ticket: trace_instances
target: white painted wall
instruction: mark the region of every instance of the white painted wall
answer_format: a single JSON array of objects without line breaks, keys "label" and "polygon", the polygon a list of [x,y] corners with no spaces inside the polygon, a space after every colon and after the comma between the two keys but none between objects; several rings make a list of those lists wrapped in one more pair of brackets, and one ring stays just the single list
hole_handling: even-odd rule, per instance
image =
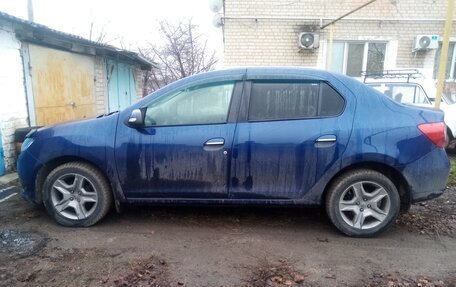
[{"label": "white painted wall", "polygon": [[10,23],[0,22],[0,127],[2,134],[2,138],[5,156],[5,160],[6,168],[10,170],[14,167],[14,133],[15,129],[28,126],[27,121],[28,114],[27,111],[26,96],[24,83],[23,64],[21,56],[21,42],[17,40]]}]

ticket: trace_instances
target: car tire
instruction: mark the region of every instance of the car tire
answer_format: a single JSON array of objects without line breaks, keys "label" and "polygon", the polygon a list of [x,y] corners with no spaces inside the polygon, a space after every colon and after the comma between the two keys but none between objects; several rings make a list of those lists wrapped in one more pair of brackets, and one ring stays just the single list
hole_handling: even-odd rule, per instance
[{"label": "car tire", "polygon": [[454,152],[456,150],[455,143],[454,144],[455,139],[452,132],[451,131],[449,127],[447,127],[447,134],[445,142],[445,148],[447,151]]},{"label": "car tire", "polygon": [[326,196],[326,211],[330,219],[336,228],[346,235],[354,237],[373,237],[386,230],[393,225],[400,212],[400,199],[398,191],[396,187],[390,179],[384,175],[376,171],[367,169],[361,169],[347,172],[338,177],[331,185]]},{"label": "car tire", "polygon": [[43,187],[43,201],[47,211],[58,223],[64,226],[75,227],[81,226],[85,227],[93,225],[103,218],[109,211],[112,205],[113,199],[112,193],[108,182],[104,175],[98,170],[89,164],[81,162],[69,162],[61,165],[52,170],[46,178]]}]

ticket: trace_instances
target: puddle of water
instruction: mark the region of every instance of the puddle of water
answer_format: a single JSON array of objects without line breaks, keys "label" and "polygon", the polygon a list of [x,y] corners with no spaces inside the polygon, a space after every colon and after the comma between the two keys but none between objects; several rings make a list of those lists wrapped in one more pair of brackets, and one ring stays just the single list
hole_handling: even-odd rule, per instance
[{"label": "puddle of water", "polygon": [[29,256],[33,254],[40,249],[45,246],[45,240],[42,236],[37,233],[28,231],[23,231],[12,229],[5,229],[0,231],[0,254],[4,253],[7,257],[12,258]]}]

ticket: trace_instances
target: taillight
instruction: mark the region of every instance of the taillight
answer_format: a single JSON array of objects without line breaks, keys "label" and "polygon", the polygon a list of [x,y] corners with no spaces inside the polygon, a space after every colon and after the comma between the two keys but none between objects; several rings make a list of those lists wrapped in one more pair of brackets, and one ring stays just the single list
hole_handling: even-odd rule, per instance
[{"label": "taillight", "polygon": [[446,127],[444,123],[443,122],[439,122],[437,123],[427,123],[418,125],[418,127],[423,134],[433,143],[438,147],[440,148],[444,148],[446,144]]}]

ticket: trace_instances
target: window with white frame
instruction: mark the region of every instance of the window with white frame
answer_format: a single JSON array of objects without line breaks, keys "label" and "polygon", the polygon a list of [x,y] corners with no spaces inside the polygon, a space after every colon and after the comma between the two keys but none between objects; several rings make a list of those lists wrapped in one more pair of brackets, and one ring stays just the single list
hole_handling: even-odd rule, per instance
[{"label": "window with white frame", "polygon": [[[456,78],[456,55],[455,42],[450,42],[448,50],[447,62],[446,65],[445,78],[449,80],[455,80]],[[434,77],[436,80],[438,72],[439,68],[442,43],[439,43],[439,47],[437,51],[436,50],[434,65]]]},{"label": "window with white frame", "polygon": [[384,67],[387,42],[361,42],[349,41],[345,42],[339,41],[334,41],[332,49],[332,60],[329,68],[332,71],[344,74],[354,77],[360,77],[361,71],[376,72],[383,71]]}]

